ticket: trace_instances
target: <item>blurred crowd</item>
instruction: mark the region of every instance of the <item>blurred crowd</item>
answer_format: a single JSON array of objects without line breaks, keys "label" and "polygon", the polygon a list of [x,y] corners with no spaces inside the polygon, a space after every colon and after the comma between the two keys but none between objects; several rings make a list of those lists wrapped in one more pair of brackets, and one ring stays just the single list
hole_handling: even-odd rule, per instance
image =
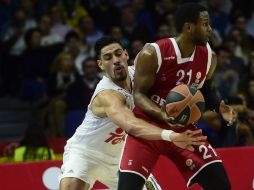
[{"label": "blurred crowd", "polygon": [[[47,136],[60,137],[66,136],[66,116],[69,112],[79,110],[85,111],[97,83],[103,75],[98,68],[93,48],[96,40],[105,35],[111,35],[122,43],[128,51],[130,57],[129,64],[132,65],[135,57],[145,44],[162,38],[175,36],[176,30],[174,25],[175,11],[185,0],[55,0],[0,0],[0,96],[12,96],[29,102],[39,110],[39,120]],[[254,145],[254,123],[254,1],[246,0],[244,4],[237,0],[195,0],[206,6],[209,12],[211,25],[213,29],[210,45],[217,54],[218,63],[214,78],[214,84],[217,88],[217,93],[229,104],[234,106],[238,116],[237,122],[231,128],[225,124],[219,115],[211,111],[206,112],[199,124],[214,147]]]}]

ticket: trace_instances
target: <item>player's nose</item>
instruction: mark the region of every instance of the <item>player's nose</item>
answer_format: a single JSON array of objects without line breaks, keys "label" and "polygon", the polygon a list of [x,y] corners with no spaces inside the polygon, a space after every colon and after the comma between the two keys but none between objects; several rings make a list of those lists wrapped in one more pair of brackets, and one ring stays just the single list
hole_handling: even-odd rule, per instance
[{"label": "player's nose", "polygon": [[208,33],[211,34],[212,32],[212,28],[209,24],[208,29]]},{"label": "player's nose", "polygon": [[114,64],[119,64],[120,62],[120,58],[117,56],[113,55],[113,56],[112,60]]}]

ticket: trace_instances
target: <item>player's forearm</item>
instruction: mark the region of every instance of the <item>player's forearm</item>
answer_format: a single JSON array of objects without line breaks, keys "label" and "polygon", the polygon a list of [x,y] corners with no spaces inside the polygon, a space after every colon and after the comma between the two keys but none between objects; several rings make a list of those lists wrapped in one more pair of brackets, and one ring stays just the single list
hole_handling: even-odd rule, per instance
[{"label": "player's forearm", "polygon": [[221,100],[221,99],[218,93],[217,89],[214,84],[213,81],[210,80],[212,79],[205,81],[204,85],[201,89],[201,91],[204,95],[207,109],[216,110],[214,111],[219,112],[219,108]]},{"label": "player's forearm", "polygon": [[126,123],[128,127],[127,128],[127,133],[132,135],[138,138],[140,138],[148,140],[163,140],[161,136],[163,129],[160,128],[152,125],[140,119],[128,119]]},{"label": "player's forearm", "polygon": [[[108,117],[110,117],[113,122],[124,130],[129,134],[130,134],[136,137],[148,140],[166,140],[170,141],[169,137],[171,133],[166,134],[166,138],[165,135],[165,131],[171,131],[169,130],[164,130],[158,127],[155,126],[148,123],[143,120],[136,118],[133,113],[129,110],[125,109],[126,110],[117,110],[113,112],[108,113]],[[162,136],[163,130],[164,132],[164,137]]]},{"label": "player's forearm", "polygon": [[143,112],[152,117],[157,119],[161,119],[162,115],[162,110],[150,99],[144,94],[137,92],[135,92],[134,95],[134,101],[136,106],[140,108]]}]

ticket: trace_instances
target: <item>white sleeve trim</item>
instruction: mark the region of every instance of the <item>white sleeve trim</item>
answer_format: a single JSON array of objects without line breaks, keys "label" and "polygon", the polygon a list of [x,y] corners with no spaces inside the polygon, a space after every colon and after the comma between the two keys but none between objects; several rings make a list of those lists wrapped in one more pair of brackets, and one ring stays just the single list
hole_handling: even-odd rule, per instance
[{"label": "white sleeve trim", "polygon": [[158,62],[158,68],[156,72],[156,74],[159,70],[161,66],[162,62],[160,49],[158,45],[159,44],[154,43],[150,43],[150,45],[151,45],[155,48],[157,56]]},{"label": "white sleeve trim", "polygon": [[[206,46],[207,48],[208,54],[207,67],[206,74],[207,75],[210,69],[212,57],[212,50],[208,42]],[[199,89],[202,88],[203,85],[206,79],[206,76],[205,77],[201,83],[199,84],[197,88]]]},{"label": "white sleeve trim", "polygon": [[208,74],[211,64],[212,56],[212,51],[210,46],[208,42],[206,46],[208,51],[208,56],[207,69],[206,74]]},{"label": "white sleeve trim", "polygon": [[138,53],[135,58],[134,61],[134,69],[136,67],[137,61],[137,60],[139,53]]}]

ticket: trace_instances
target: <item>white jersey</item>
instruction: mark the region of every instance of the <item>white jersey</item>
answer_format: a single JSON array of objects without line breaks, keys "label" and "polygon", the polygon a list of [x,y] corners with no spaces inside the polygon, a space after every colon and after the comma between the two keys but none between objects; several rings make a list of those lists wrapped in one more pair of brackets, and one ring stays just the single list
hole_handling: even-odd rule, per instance
[{"label": "white jersey", "polygon": [[[103,156],[104,159],[109,162],[118,163],[119,161],[119,154],[122,150],[125,133],[121,128],[117,126],[112,122],[110,118],[106,117],[101,118],[93,114],[91,107],[91,103],[92,103],[97,94],[105,90],[113,90],[118,92],[122,94],[126,97],[126,102],[131,110],[134,106],[132,94],[124,89],[118,86],[105,76],[104,76],[98,84],[92,97],[86,113],[85,118],[82,123],[77,129],[74,135],[68,140],[68,145],[73,146],[78,145],[87,151],[90,151]],[[132,83],[133,79],[134,70],[132,67],[129,67],[129,72]]]},{"label": "white jersey", "polygon": [[[122,129],[113,123],[110,118],[106,117],[101,118],[94,115],[91,109],[91,104],[98,93],[99,93],[105,90],[113,90],[123,94],[126,98],[126,102],[130,109],[133,109],[134,105],[133,97],[131,93],[113,83],[110,79],[104,76],[100,82],[99,82],[91,99],[85,118],[82,123],[77,129],[75,133],[67,142],[63,157],[63,164],[61,168],[61,173],[60,180],[66,177],[72,177],[77,178],[87,183],[92,187],[95,181],[98,180],[106,185],[113,190],[117,190],[118,176],[118,167],[120,158],[120,154],[122,150],[125,133]],[[161,190],[154,177],[150,176],[149,180],[156,190]],[[129,74],[133,85],[134,69],[129,66]],[[146,190],[145,186],[142,190]]]}]

